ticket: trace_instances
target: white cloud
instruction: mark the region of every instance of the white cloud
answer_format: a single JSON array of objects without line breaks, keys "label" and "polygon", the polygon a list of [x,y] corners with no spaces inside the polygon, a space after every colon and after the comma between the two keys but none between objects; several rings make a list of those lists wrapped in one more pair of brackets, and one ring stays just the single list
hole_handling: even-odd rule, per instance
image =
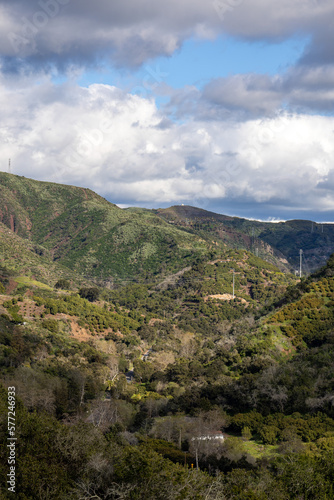
[{"label": "white cloud", "polygon": [[[332,113],[334,100],[334,34],[333,30],[334,6],[332,0],[214,0],[171,0],[167,3],[154,0],[126,0],[122,2],[80,0],[0,0],[0,135],[1,169],[6,171],[8,158],[12,158],[13,172],[40,179],[88,186],[122,206],[138,204],[155,205],[176,203],[207,204],[254,207],[261,206],[264,211],[278,207],[284,217],[291,208],[302,211],[328,211],[334,209],[334,118],[315,115]],[[213,80],[201,91],[192,86],[176,91],[160,84],[159,91],[172,97],[162,113],[152,100],[135,95],[107,85],[93,85],[83,89],[74,83],[76,72],[106,60],[111,66],[136,67],[157,56],[171,56],[189,37],[212,38],[228,35],[250,41],[277,42],[291,37],[306,36],[310,41],[300,61],[283,74],[276,76],[244,74]],[[65,85],[54,86],[48,77],[56,67],[59,72],[73,75]]]},{"label": "white cloud", "polygon": [[289,68],[284,74],[271,76],[258,74],[238,74],[212,80],[201,91],[193,87],[187,87],[176,90],[166,88],[165,92],[170,95],[170,100],[166,106],[166,112],[172,112],[179,118],[192,116],[199,120],[237,120],[241,121],[263,117],[274,117],[284,108],[296,113],[334,113],[334,64],[330,66],[316,67],[301,65]]},{"label": "white cloud", "polygon": [[15,90],[1,85],[0,90],[0,104],[2,111],[0,131],[0,157],[4,159],[1,170],[6,170],[8,158],[12,159],[13,173],[40,179],[89,187],[116,203],[128,205],[143,204],[156,206],[175,203],[205,204],[213,200],[218,203],[248,204],[280,207],[319,211],[334,210],[334,117],[281,114],[273,118],[249,120],[243,123],[228,120],[202,121],[197,119],[181,124],[175,123],[167,128],[158,125],[166,119],[156,107],[154,101],[125,93],[117,88],[104,85],[92,85],[88,89],[67,84],[57,88],[46,80],[39,85]]}]

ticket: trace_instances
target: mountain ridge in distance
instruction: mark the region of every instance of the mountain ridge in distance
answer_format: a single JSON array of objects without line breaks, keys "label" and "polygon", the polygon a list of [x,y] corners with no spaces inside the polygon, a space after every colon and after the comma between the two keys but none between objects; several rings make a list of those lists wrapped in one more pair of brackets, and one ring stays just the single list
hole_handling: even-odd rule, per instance
[{"label": "mountain ridge in distance", "polygon": [[176,272],[205,255],[231,248],[248,250],[286,271],[294,268],[298,265],[299,248],[303,248],[309,264],[309,272],[322,266],[334,249],[334,225],[327,225],[324,233],[319,231],[318,226],[305,221],[289,221],[285,223],[266,223],[218,214],[194,207],[176,206],[165,209],[144,209],[136,208],[122,209],[89,189],[29,179],[0,171],[0,221],[14,233],[44,248],[53,260],[71,269],[83,277],[107,280],[150,278]]},{"label": "mountain ridge in distance", "polygon": [[[36,498],[36,484],[42,485],[38,498],[44,498],[44,486],[50,498],[82,498],[81,485],[95,488],[97,475],[99,497],[109,495],[111,480],[119,492],[134,491],[137,498],[147,498],[147,484],[167,479],[163,493],[172,487],[170,478],[177,478],[178,487],[189,488],[189,479],[196,481],[187,498],[207,498],[210,491],[223,498],[231,476],[231,496],[240,477],[252,486],[253,498],[269,498],[268,491],[278,492],[280,498],[290,498],[290,491],[300,493],[301,463],[304,484],[309,488],[310,476],[321,484],[328,480],[328,488],[320,493],[319,499],[332,491],[332,459],[326,452],[332,449],[334,428],[333,383],[334,254],[323,268],[303,281],[256,256],[267,245],[267,256],[277,260],[280,252],[259,238],[247,221],[211,214],[196,208],[187,208],[187,220],[182,219],[181,209],[171,207],[179,219],[173,221],[170,211],[157,213],[146,209],[119,209],[94,193],[77,188],[4,177],[0,187],[0,333],[0,405],[5,416],[9,398],[5,387],[16,387],[18,432],[20,436],[18,491],[28,498]],[[96,261],[104,264],[103,273],[123,269],[123,286],[96,288],[94,298],[81,280],[85,272],[94,272]],[[204,424],[214,432],[226,430],[221,449],[192,449]],[[298,221],[269,236],[281,242],[286,231],[296,239],[285,239],[288,247],[302,235]],[[188,441],[187,464],[198,462],[197,474],[185,465],[184,446]],[[214,464],[215,476],[202,472]],[[217,491],[217,471],[224,473]],[[2,426],[2,441],[6,440],[6,425]],[[132,471],[141,471],[139,482]],[[282,476],[282,464],[290,468]],[[2,469],[3,482],[6,486],[6,471]],[[307,241],[307,222],[303,235]],[[156,489],[149,498],[156,498]],[[244,489],[237,498],[244,498]]]},{"label": "mountain ridge in distance", "polygon": [[[178,205],[163,209],[156,209],[156,213],[165,219],[179,226],[197,229],[228,242],[233,246],[238,246],[242,240],[246,249],[255,253],[266,250],[270,254],[272,248],[276,257],[280,259],[285,258],[293,270],[299,268],[299,261],[300,249],[302,249],[304,257],[303,268],[309,273],[314,271],[325,265],[334,250],[334,224],[329,223],[323,224],[307,220],[298,219],[276,222],[266,222],[219,214],[195,207],[184,205]],[[265,249],[264,244],[269,246]]]}]

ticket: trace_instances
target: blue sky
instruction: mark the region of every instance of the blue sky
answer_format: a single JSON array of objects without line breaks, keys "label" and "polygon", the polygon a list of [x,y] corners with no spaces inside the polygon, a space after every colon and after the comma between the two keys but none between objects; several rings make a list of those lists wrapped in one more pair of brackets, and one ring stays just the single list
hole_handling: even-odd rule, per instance
[{"label": "blue sky", "polygon": [[[154,87],[158,84],[163,83],[175,89],[181,89],[187,86],[194,86],[201,89],[214,78],[227,77],[231,75],[253,73],[273,75],[283,73],[299,59],[308,43],[308,39],[294,38],[271,44],[263,42],[252,43],[238,40],[233,37],[218,37],[217,39],[206,41],[195,39],[186,40],[180,49],[168,57],[160,57],[150,60],[142,67],[135,71],[112,69],[105,64],[99,71],[86,72],[79,80],[80,85],[87,86],[97,82],[109,85],[115,85],[131,92],[155,98],[158,108],[169,100],[156,93]],[[144,79],[151,88],[142,90]]]},{"label": "blue sky", "polygon": [[[149,76],[151,84],[163,82],[172,87],[180,89],[188,85],[195,86],[200,89],[214,78],[227,77],[234,74],[253,73],[274,75],[284,72],[300,58],[308,42],[308,38],[296,37],[278,43],[250,42],[238,40],[233,37],[219,37],[213,40],[204,40],[192,39],[185,41],[181,48],[168,57],[160,57],[146,61],[144,66],[136,70],[113,68],[104,62],[99,70],[85,71],[79,80],[79,85],[88,86],[93,83],[100,83],[108,85],[115,85],[131,91],[131,87],[137,87],[141,85],[143,79]],[[59,79],[64,82],[64,75]]]},{"label": "blue sky", "polygon": [[1,109],[0,126],[1,170],[7,170],[10,156],[13,173],[34,178],[89,187],[120,206],[164,207],[181,203],[194,205],[230,215],[264,219],[311,218],[318,221],[334,221],[334,35],[331,27],[334,20],[334,6],[331,0],[301,0],[297,3],[274,0],[221,0],[207,3],[202,0],[170,0],[169,4],[148,0],[128,0],[118,3],[102,0],[94,4],[88,0],[14,0],[0,3],[0,95]]}]

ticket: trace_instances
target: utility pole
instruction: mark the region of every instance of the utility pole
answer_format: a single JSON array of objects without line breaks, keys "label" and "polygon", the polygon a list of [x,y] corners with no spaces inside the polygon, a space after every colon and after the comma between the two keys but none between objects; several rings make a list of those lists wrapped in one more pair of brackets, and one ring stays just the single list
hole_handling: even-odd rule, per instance
[{"label": "utility pole", "polygon": [[233,300],[235,297],[235,271],[236,270],[232,269],[233,273]]},{"label": "utility pole", "polygon": [[300,279],[302,276],[302,259],[303,251],[304,250],[300,249],[300,271],[299,275],[300,273]]}]

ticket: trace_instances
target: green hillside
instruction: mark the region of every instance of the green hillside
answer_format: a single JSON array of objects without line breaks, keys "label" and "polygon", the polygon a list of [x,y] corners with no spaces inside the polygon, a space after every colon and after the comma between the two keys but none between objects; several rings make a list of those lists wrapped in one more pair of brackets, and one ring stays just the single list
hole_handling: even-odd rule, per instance
[{"label": "green hillside", "polygon": [[[211,260],[200,258],[191,266],[157,283],[131,284],[114,290],[100,289],[93,303],[82,297],[84,290],[54,291],[37,283],[28,283],[26,290],[6,290],[0,283],[0,380],[4,387],[15,387],[16,432],[20,445],[17,461],[17,489],[28,499],[57,498],[112,498],[187,499],[244,498],[281,500],[287,498],[303,498],[305,483],[311,499],[332,498],[332,449],[334,432],[332,358],[334,353],[332,329],[333,259],[317,274],[297,285],[295,277],[282,273],[272,265],[243,250],[227,250]],[[0,440],[6,442],[6,389],[0,389]],[[200,435],[222,431],[226,435],[223,442],[200,441]],[[6,467],[0,468],[2,498],[9,498],[5,487]],[[19,237],[3,227],[11,242],[21,241]],[[1,463],[6,464],[6,446],[0,448]],[[232,295],[232,268],[235,274],[235,299]],[[7,252],[2,263],[8,264],[11,257]],[[199,464],[195,475],[189,464]],[[305,323],[311,327],[301,333]],[[37,262],[44,256],[35,253]]]},{"label": "green hillside", "polygon": [[200,237],[170,226],[150,211],[122,210],[88,189],[36,181],[0,172],[0,221],[17,234],[47,249],[52,258],[83,276],[112,280],[149,275],[179,269],[181,260],[185,265],[204,252],[208,251],[209,246]]},{"label": "green hillside", "polygon": [[172,225],[200,235],[209,242],[218,246],[222,245],[227,248],[245,249],[254,253],[258,256],[276,265],[285,271],[289,269],[289,265],[284,253],[277,250],[274,246],[270,246],[267,242],[255,236],[255,229],[252,221],[218,214],[194,207],[181,205],[172,207],[165,209],[159,209],[154,212]]},{"label": "green hillside", "polygon": [[76,274],[70,269],[54,261],[49,251],[44,247],[19,236],[13,232],[6,226],[0,222],[0,279],[12,290],[20,284],[21,288],[28,288],[36,281],[47,286],[52,286],[61,278],[67,280],[75,285],[86,281]]},{"label": "green hillside", "polygon": [[285,222],[271,223],[255,221],[227,216],[188,206],[175,206],[167,209],[160,209],[155,212],[174,225],[198,232],[202,235],[213,238],[235,248],[245,248],[274,263],[281,266],[288,263],[295,269],[299,269],[299,252],[301,248],[304,253],[304,260],[303,264],[305,272],[309,273],[324,265],[334,250],[334,224],[318,224],[312,221],[300,220],[293,220]]},{"label": "green hillside", "polygon": [[[334,500],[334,365],[334,253],[323,267],[304,279],[285,272],[284,255],[292,252],[302,234],[314,250],[312,241],[307,239],[308,221],[269,225],[221,216],[189,207],[173,207],[167,210],[119,209],[91,191],[0,174],[0,232],[0,497],[8,500],[13,496],[6,487],[8,452],[8,411],[15,408],[15,434],[18,443],[15,469],[18,498],[30,500],[61,499],[81,500],[98,499],[201,500],[287,500]],[[265,227],[275,244],[271,246],[258,236]],[[282,243],[290,232],[292,236],[285,247]]]},{"label": "green hillside", "polygon": [[51,258],[86,278],[95,278],[112,284],[120,279],[152,279],[154,275],[161,275],[181,270],[202,255],[228,248],[245,249],[286,271],[299,266],[299,249],[304,249],[304,271],[308,273],[324,264],[334,248],[334,226],[330,224],[321,225],[306,221],[292,221],[277,224],[254,221],[216,214],[192,207],[178,206],[167,209],[149,210],[134,208],[123,210],[88,189],[32,180],[0,172],[0,221],[16,234],[44,248]]},{"label": "green hillside", "polygon": [[290,263],[296,268],[298,268],[299,262],[298,258],[300,249],[302,249],[304,254],[304,266],[307,273],[314,271],[325,264],[334,250],[334,224],[318,224],[312,221],[302,220],[290,220],[292,221],[282,222],[275,224],[266,224],[258,228],[258,232],[257,236],[271,245],[284,254]]}]

